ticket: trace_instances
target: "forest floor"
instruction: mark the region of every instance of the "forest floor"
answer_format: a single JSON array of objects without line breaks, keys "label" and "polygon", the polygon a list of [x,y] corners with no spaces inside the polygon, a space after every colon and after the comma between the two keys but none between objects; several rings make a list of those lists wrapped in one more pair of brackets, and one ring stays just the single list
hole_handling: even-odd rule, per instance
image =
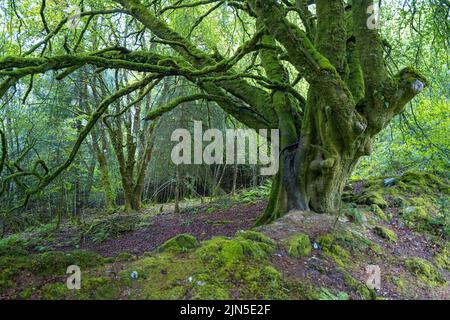
[{"label": "forest floor", "polygon": [[[339,214],[331,215],[308,212],[293,212],[272,224],[258,228],[251,228],[265,208],[268,189],[263,187],[245,191],[237,196],[219,199],[210,203],[184,205],[180,213],[176,213],[167,206],[164,212],[157,205],[133,214],[122,213],[93,215],[76,220],[66,220],[56,232],[53,223],[10,236],[0,241],[0,299],[450,299],[449,283],[450,279],[450,203],[448,182],[429,174],[407,173],[399,177],[388,177],[350,183],[344,196],[346,203]],[[69,265],[79,265],[82,271],[81,290],[68,290],[66,286],[66,270]],[[376,288],[367,284],[370,270],[379,270],[380,287]]]}]

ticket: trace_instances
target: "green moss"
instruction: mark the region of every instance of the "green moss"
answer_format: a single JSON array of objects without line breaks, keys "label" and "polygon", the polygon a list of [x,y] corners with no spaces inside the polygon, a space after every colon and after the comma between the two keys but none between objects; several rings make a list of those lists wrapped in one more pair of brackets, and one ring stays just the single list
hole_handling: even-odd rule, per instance
[{"label": "green moss", "polygon": [[223,284],[218,282],[217,279],[212,279],[210,275],[206,274],[195,275],[195,277],[193,280],[192,299],[197,300],[213,299],[214,300],[225,300],[230,299],[230,295],[229,291]]},{"label": "green moss", "polygon": [[12,235],[8,237],[3,239],[0,239],[0,256],[15,256],[24,255],[28,254],[27,247],[28,244],[26,240],[20,235]]},{"label": "green moss", "polygon": [[359,202],[364,203],[368,205],[377,205],[381,208],[385,208],[389,205],[388,204],[380,193],[375,191],[369,191],[362,196],[360,197]]},{"label": "green moss", "polygon": [[47,300],[61,300],[65,298],[68,293],[68,290],[66,284],[60,283],[51,283],[46,285],[41,288],[41,293],[42,299]]},{"label": "green moss", "polygon": [[16,270],[10,268],[0,269],[0,289],[4,289],[13,287],[15,283],[13,282],[14,278],[17,274]]},{"label": "green moss", "polygon": [[412,273],[416,275],[419,279],[431,286],[444,285],[447,283],[444,277],[431,263],[426,260],[416,257],[406,259],[405,264],[406,268]]},{"label": "green moss", "polygon": [[[275,248],[275,241],[260,233],[251,231],[237,233],[235,238],[229,239],[222,237],[216,237],[202,243],[200,247],[188,252],[181,256],[168,251],[133,262],[120,274],[122,281],[125,285],[134,287],[134,295],[130,298],[149,299],[230,299],[233,290],[233,296],[237,294],[242,298],[252,299],[259,298],[275,299],[285,297],[281,276],[279,272],[269,265],[267,257]],[[131,274],[134,270],[138,275],[137,280],[131,280]]]},{"label": "green moss", "polygon": [[418,230],[422,230],[422,231],[430,229],[430,223],[433,218],[432,216],[425,207],[420,207],[408,206],[401,211],[402,219],[408,227]]},{"label": "green moss", "polygon": [[356,291],[362,299],[369,300],[375,300],[377,296],[375,291],[367,287],[367,285],[359,281],[353,277],[350,273],[342,269],[340,270],[343,276],[344,282],[345,283],[347,287]]},{"label": "green moss", "polygon": [[6,256],[0,258],[0,288],[13,287],[15,283],[14,279],[21,271],[28,270],[39,276],[55,276],[65,274],[67,269],[71,265],[77,265],[83,270],[98,266],[104,263],[104,259],[98,255],[94,253],[86,251],[63,252],[55,251],[53,252],[47,252],[40,254],[25,256]]},{"label": "green moss", "polygon": [[242,287],[240,291],[242,299],[262,299],[266,300],[281,299],[286,299],[286,293],[284,290],[284,285],[281,273],[273,267],[269,265],[257,266],[254,265],[243,273],[242,283]]},{"label": "green moss", "polygon": [[350,256],[350,253],[338,244],[335,242],[336,238],[333,234],[328,234],[319,238],[317,241],[322,248],[323,252],[328,256],[332,258],[336,263],[338,265],[342,267],[345,266],[347,261]]},{"label": "green moss", "polygon": [[401,292],[406,288],[407,284],[406,280],[404,278],[397,276],[388,276],[384,279],[389,282],[395,285],[396,287],[398,292]]},{"label": "green moss", "polygon": [[310,254],[312,249],[311,246],[311,242],[309,236],[305,234],[300,233],[292,236],[287,239],[283,242],[283,244],[289,256],[296,258],[299,258],[304,257]]},{"label": "green moss", "polygon": [[[189,291],[192,287],[192,283],[187,280],[191,277],[195,280],[195,275],[202,272],[203,268],[200,260],[196,258],[187,256],[181,259],[169,253],[144,258],[132,263],[124,270],[120,274],[122,283],[129,287],[133,287],[131,299],[149,299],[153,300],[166,299],[172,300],[175,299],[184,299]],[[132,280],[131,273],[136,272],[138,276],[136,280]]]},{"label": "green moss", "polygon": [[230,240],[222,237],[217,237],[205,242],[197,252],[198,255],[204,260],[208,260],[220,266],[229,266],[237,263],[245,257],[251,257],[255,259],[260,260],[265,258],[274,251],[275,247],[274,241],[260,233],[249,231],[244,232],[238,232],[235,238]]},{"label": "green moss", "polygon": [[81,286],[80,290],[68,290],[66,283],[52,283],[44,285],[41,290],[42,299],[49,300],[59,300],[68,299],[72,300],[76,299],[81,300],[106,300],[117,299],[120,291],[118,282],[112,278],[84,276],[81,279]]},{"label": "green moss", "polygon": [[393,231],[385,227],[381,226],[376,226],[374,229],[375,233],[382,238],[388,240],[392,242],[397,242],[398,239],[396,233]]},{"label": "green moss", "polygon": [[377,217],[385,221],[386,221],[390,220],[388,218],[382,209],[376,204],[372,204],[370,208],[371,208],[371,212],[375,214]]},{"label": "green moss", "polygon": [[441,179],[434,175],[429,173],[416,172],[412,171],[408,171],[401,176],[401,181],[408,185],[413,187],[413,189],[424,191],[428,193],[432,193],[437,190],[447,190],[449,186],[445,184]]},{"label": "green moss", "polygon": [[392,198],[391,202],[391,206],[395,208],[403,208],[409,205],[410,204],[408,200],[404,199],[406,198],[400,195],[393,195]]},{"label": "green moss", "polygon": [[434,260],[436,264],[439,268],[444,269],[448,271],[450,271],[450,254],[448,249],[447,248],[443,248],[434,256]]},{"label": "green moss", "polygon": [[[215,264],[219,267],[226,267],[231,266],[237,263],[244,258],[244,249],[242,245],[239,241],[225,239],[221,237],[217,237],[205,242],[204,244],[197,252],[200,257],[203,261],[210,261]],[[247,248],[248,252],[251,253],[251,249]]]},{"label": "green moss", "polygon": [[158,252],[163,252],[167,251],[176,252],[184,252],[190,249],[191,249],[195,248],[199,246],[199,241],[193,236],[189,234],[180,234],[168,240],[157,249]]},{"label": "green moss", "polygon": [[363,225],[367,224],[367,219],[364,213],[359,210],[356,208],[350,208],[346,210],[345,209],[345,214],[349,217],[351,221],[361,225]]},{"label": "green moss", "polygon": [[263,234],[259,232],[249,230],[245,231],[238,231],[235,236],[242,238],[257,242],[266,244],[271,247],[275,247],[276,243],[274,240]]},{"label": "green moss", "polygon": [[134,259],[135,257],[130,253],[126,252],[122,252],[117,255],[114,260],[116,262],[121,262],[130,261]]},{"label": "green moss", "polygon": [[287,281],[286,286],[289,293],[289,298],[296,300],[318,300],[320,296],[320,290],[318,290],[310,280],[306,279],[302,279],[300,280],[291,280]]},{"label": "green moss", "polygon": [[56,251],[52,252],[47,252],[36,256],[32,259],[30,269],[38,275],[57,275],[64,274],[66,271],[68,266],[73,265],[77,265],[83,270],[97,266],[104,263],[104,259],[100,256],[92,252],[79,250],[81,251],[65,252],[60,252]]},{"label": "green moss", "polygon": [[15,286],[14,278],[23,270],[29,269],[33,256],[0,256],[0,289],[10,288]]},{"label": "green moss", "polygon": [[119,292],[119,285],[116,280],[104,277],[83,277],[80,290],[75,291],[78,299],[87,300],[85,299],[106,300],[117,299]]}]

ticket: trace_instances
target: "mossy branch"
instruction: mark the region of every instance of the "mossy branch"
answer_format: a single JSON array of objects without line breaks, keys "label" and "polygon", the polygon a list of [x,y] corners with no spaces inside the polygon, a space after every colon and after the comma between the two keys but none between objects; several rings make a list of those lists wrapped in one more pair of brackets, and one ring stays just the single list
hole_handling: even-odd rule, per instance
[{"label": "mossy branch", "polygon": [[164,105],[155,110],[151,111],[146,115],[145,120],[154,120],[160,117],[164,114],[171,111],[181,104],[188,102],[199,100],[216,101],[224,98],[220,96],[214,96],[206,94],[195,94],[193,95],[180,97],[175,99]]}]

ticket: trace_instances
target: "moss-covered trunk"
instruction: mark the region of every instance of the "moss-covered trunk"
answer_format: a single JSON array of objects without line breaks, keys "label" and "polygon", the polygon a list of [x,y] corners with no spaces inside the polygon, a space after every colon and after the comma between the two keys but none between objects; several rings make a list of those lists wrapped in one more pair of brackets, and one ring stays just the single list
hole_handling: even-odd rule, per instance
[{"label": "moss-covered trunk", "polygon": [[137,211],[141,209],[141,193],[127,192],[126,192],[124,196],[125,196],[125,211],[128,212],[133,212]]},{"label": "moss-covered trunk", "polygon": [[[297,121],[293,115],[292,104],[279,102],[277,103],[285,108],[278,108],[279,124],[281,136],[280,149],[280,169],[278,174],[274,179],[268,206],[264,214],[258,221],[258,225],[269,223],[277,219],[292,210],[309,210],[321,213],[333,213],[339,210],[343,188],[361,156],[369,154],[371,149],[373,134],[365,131],[356,124],[350,133],[342,135],[342,123],[336,121],[336,117],[329,106],[336,103],[334,95],[327,96],[327,84],[313,83],[309,89],[308,95],[301,121]],[[345,106],[346,102],[344,98],[341,102],[343,111],[350,106]]]}]

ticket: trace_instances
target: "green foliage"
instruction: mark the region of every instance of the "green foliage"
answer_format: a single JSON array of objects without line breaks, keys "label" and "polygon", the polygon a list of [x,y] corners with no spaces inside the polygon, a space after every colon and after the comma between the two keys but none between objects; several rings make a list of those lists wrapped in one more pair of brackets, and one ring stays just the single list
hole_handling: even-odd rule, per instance
[{"label": "green foliage", "polygon": [[338,292],[336,295],[330,292],[330,290],[326,288],[322,288],[320,293],[319,300],[349,300],[349,297],[347,293],[343,292]]},{"label": "green foliage", "polygon": [[450,104],[447,99],[439,96],[435,98],[425,98],[418,101],[408,113],[408,118],[403,120],[399,119],[393,122],[377,139],[374,151],[370,157],[363,158],[354,174],[354,178],[364,178],[371,175],[375,172],[379,175],[387,175],[396,174],[410,170],[419,170],[433,172],[448,172],[449,166],[450,140],[447,138],[450,125],[450,121],[448,117],[450,110]]},{"label": "green foliage", "polygon": [[108,239],[113,239],[119,237],[120,235],[137,229],[142,221],[142,218],[140,214],[116,214],[112,215],[98,218],[88,224],[84,223],[80,225],[79,239],[88,238],[95,242],[102,242]]},{"label": "green foliage", "polygon": [[238,198],[239,202],[250,203],[254,203],[263,199],[267,199],[269,197],[271,188],[271,182],[269,181],[264,184],[244,191],[240,194],[239,193]]}]

